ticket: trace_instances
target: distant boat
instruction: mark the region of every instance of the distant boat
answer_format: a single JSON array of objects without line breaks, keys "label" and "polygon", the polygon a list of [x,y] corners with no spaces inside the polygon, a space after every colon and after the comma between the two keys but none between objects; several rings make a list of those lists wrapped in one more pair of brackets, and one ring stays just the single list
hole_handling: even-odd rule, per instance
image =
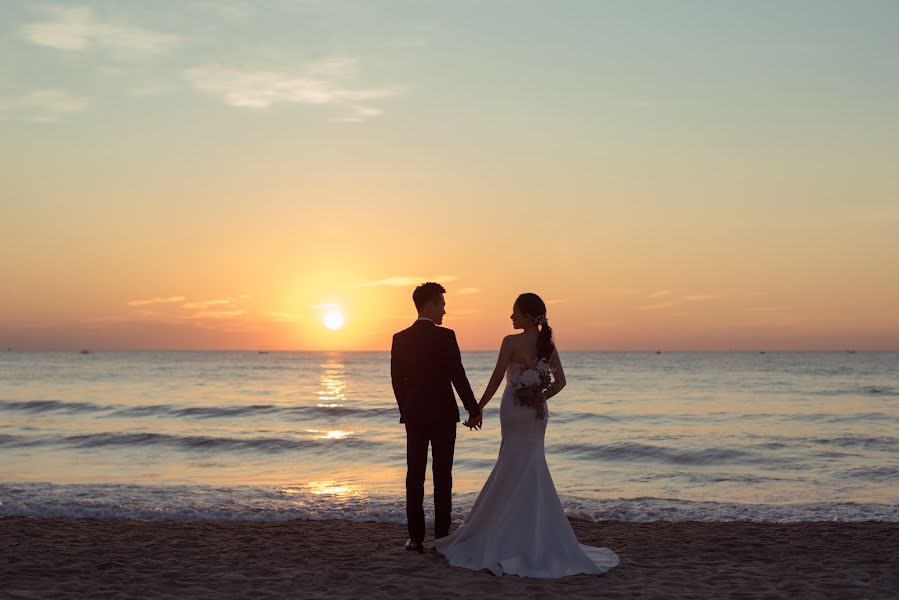
[{"label": "distant boat", "polygon": [[854,350],[847,350],[847,353],[851,354],[855,354],[857,352]]},{"label": "distant boat", "polygon": [[765,351],[760,351],[760,354],[764,355],[765,353]]},{"label": "distant boat", "polygon": [[83,349],[79,352],[82,354],[90,354],[90,351],[87,349]]},{"label": "distant boat", "polygon": [[258,351],[259,354],[268,354],[268,351]]},{"label": "distant boat", "polygon": [[657,350],[656,353],[656,355],[659,355],[663,353],[659,350]]}]

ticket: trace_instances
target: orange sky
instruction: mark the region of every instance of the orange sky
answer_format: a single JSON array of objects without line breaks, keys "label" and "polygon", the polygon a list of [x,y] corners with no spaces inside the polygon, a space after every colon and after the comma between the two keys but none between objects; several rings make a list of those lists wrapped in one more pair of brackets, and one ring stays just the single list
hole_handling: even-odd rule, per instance
[{"label": "orange sky", "polygon": [[[816,350],[899,350],[899,129],[899,79],[883,76],[897,67],[896,7],[886,2],[876,10],[797,3],[740,7],[740,14],[705,4],[634,6],[573,3],[565,15],[549,6],[521,6],[512,21],[497,4],[466,13],[423,2],[378,11],[361,2],[348,30],[346,15],[327,2],[199,14],[212,7],[175,5],[170,13],[149,13],[136,4],[36,8],[12,2],[0,47],[9,71],[0,93],[0,345],[17,348],[314,349],[387,350],[391,334],[415,318],[410,295],[416,281],[440,276],[449,290],[446,325],[457,330],[463,349],[495,349],[509,329],[508,315],[517,293],[532,290],[551,302],[549,314],[561,349]],[[321,320],[326,305],[337,305],[347,318],[341,331],[329,331]]]}]

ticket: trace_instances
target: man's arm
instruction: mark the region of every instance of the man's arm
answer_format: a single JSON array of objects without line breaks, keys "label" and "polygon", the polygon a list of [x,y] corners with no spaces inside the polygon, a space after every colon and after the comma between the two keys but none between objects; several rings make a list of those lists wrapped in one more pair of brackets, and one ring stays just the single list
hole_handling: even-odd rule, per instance
[{"label": "man's arm", "polygon": [[396,335],[394,335],[392,343],[391,354],[391,380],[396,400],[402,414],[402,404],[405,397],[406,381],[405,375],[402,370],[400,360],[396,353],[398,352]]},{"label": "man's arm", "polygon": [[461,353],[454,332],[450,330],[451,338],[449,357],[449,365],[451,380],[464,406],[470,414],[475,415],[480,414],[480,409],[475,398],[465,372],[461,359]]}]

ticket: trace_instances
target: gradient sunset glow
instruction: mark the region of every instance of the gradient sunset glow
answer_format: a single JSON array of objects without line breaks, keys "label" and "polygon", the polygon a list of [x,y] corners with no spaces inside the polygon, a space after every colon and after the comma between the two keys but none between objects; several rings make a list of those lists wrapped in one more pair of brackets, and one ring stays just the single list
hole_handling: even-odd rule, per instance
[{"label": "gradient sunset glow", "polygon": [[448,290],[445,325],[456,330],[463,350],[496,349],[508,326],[512,302],[524,290],[545,298],[560,347],[567,350],[899,350],[899,35],[899,5],[892,2],[630,3],[236,2],[5,3],[0,45],[4,68],[0,88],[0,236],[0,346],[13,348],[110,349],[387,350],[391,335],[415,319],[410,292],[423,280],[441,281]]}]

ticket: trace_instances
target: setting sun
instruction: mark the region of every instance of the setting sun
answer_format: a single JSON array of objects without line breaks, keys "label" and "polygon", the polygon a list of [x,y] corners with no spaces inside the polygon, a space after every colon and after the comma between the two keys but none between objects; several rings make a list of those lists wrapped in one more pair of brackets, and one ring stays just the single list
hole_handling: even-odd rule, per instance
[{"label": "setting sun", "polygon": [[323,318],[324,325],[329,329],[335,331],[339,329],[344,325],[345,319],[343,313],[336,309],[332,309],[325,314]]}]

